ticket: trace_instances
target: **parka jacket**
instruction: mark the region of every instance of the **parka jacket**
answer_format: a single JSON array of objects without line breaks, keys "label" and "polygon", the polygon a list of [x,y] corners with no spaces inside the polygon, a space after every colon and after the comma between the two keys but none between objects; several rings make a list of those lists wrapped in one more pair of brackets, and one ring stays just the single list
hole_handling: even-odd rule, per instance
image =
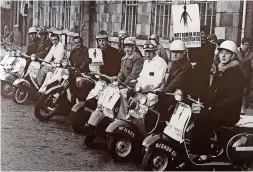
[{"label": "parka jacket", "polygon": [[137,52],[133,52],[130,56],[124,56],[121,60],[121,68],[118,76],[120,80],[124,82],[127,85],[129,85],[130,81],[138,78],[141,71],[142,71],[144,60]]},{"label": "parka jacket", "polygon": [[189,89],[192,87],[189,87],[189,84],[192,83],[192,67],[189,61],[185,58],[182,59],[174,62],[173,61],[169,71],[169,76],[165,84],[165,86],[163,90],[163,92],[169,93],[173,93],[177,89],[181,89],[185,92],[189,92]]},{"label": "parka jacket", "polygon": [[218,118],[223,123],[235,124],[239,119],[240,117],[241,108],[242,104],[242,99],[244,92],[244,88],[243,84],[239,84],[243,82],[243,73],[239,67],[240,66],[235,66],[237,67],[232,67],[223,72],[219,72],[219,71],[215,73],[213,81],[210,87],[208,88],[205,100],[203,101],[206,107],[211,107],[212,112],[214,118]]},{"label": "parka jacket", "polygon": [[36,56],[42,59],[44,59],[49,52],[51,48],[53,45],[53,44],[50,39],[48,39],[43,42],[40,40],[38,43],[38,47]]},{"label": "parka jacket", "polygon": [[27,52],[25,53],[29,56],[33,54],[36,54],[37,53],[38,45],[38,44],[40,40],[39,38],[35,38],[34,40],[30,40],[27,47]]}]

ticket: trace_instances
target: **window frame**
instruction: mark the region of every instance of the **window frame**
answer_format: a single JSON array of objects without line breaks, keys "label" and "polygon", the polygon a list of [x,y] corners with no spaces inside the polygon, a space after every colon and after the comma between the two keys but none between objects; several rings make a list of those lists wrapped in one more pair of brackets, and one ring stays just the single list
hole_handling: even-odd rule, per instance
[{"label": "window frame", "polygon": [[[204,18],[204,23],[201,23],[201,20],[200,23],[201,25],[209,26],[210,30],[209,29],[209,34],[213,34],[214,32],[214,30],[216,26],[216,14],[217,0],[194,0],[190,3],[193,4],[199,4],[200,15],[200,21],[203,16]],[[200,4],[205,4],[205,5],[204,12],[205,10],[204,14],[201,14],[201,6]],[[211,6],[211,14],[208,14],[208,6],[209,4],[213,4]],[[207,25],[207,18],[211,16],[210,25],[209,24]]]},{"label": "window frame", "polygon": [[[171,39],[172,34],[171,36],[170,31],[171,33],[172,17],[171,11],[172,7],[172,0],[168,0],[164,1],[160,0],[156,0],[154,3],[154,7],[152,12],[152,16],[154,19],[151,27],[152,27],[151,29],[153,32],[158,34],[160,38],[165,39]],[[165,20],[166,16],[168,19],[166,27],[165,25]],[[166,8],[168,9],[168,13],[166,15]],[[158,8],[160,8],[159,15],[158,14]],[[160,32],[160,27],[162,30],[161,34]],[[157,22],[157,17],[159,21],[158,20],[158,25]],[[161,12],[162,10],[163,8],[163,12]],[[166,34],[167,32],[167,36]]]},{"label": "window frame", "polygon": [[[132,36],[136,36],[136,26],[138,23],[138,1],[126,0],[124,3],[124,10],[123,8],[124,14],[124,26],[123,28]],[[128,15],[128,12],[130,12],[130,15]],[[129,20],[130,21],[130,25],[129,22]],[[135,10],[135,15],[134,13]],[[130,17],[130,20],[129,19]]]}]

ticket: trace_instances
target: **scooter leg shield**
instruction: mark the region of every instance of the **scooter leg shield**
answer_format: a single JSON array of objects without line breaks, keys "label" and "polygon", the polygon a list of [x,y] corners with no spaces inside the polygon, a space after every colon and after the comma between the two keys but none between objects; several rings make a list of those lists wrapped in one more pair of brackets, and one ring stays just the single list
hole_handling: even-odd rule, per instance
[{"label": "scooter leg shield", "polygon": [[98,125],[103,119],[103,118],[107,117],[103,114],[103,112],[99,110],[95,110],[91,115],[88,121],[88,123],[89,125],[98,126]]}]

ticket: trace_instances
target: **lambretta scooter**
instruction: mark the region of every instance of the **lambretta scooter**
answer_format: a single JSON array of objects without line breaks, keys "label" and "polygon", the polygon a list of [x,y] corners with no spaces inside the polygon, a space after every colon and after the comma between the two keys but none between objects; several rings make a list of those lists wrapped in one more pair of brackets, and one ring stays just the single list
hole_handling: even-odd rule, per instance
[{"label": "lambretta scooter", "polygon": [[[218,168],[224,169],[230,167],[230,168],[235,166],[240,167],[246,166],[253,163],[253,134],[242,132],[236,132],[236,126],[229,128],[223,127],[218,131],[214,131],[214,137],[210,138],[212,148],[212,152],[211,162],[208,163],[198,164],[194,162],[194,158],[197,155],[191,154],[191,140],[187,138],[194,124],[192,120],[192,109],[188,104],[191,102],[203,107],[202,103],[188,96],[187,96],[182,99],[182,91],[175,91],[175,98],[178,102],[176,107],[170,120],[162,133],[151,134],[144,140],[142,144],[145,148],[143,161],[142,163],[144,170],[154,171],[175,170],[182,170],[189,169],[189,167],[208,170]],[[219,133],[218,137],[215,133]]]},{"label": "lambretta scooter", "polygon": [[[97,74],[89,74],[84,76],[83,80],[86,80],[85,88],[90,84],[95,85],[95,86],[89,93],[86,99],[87,100],[81,101],[79,102],[74,105],[71,110],[72,122],[72,127],[76,133],[83,134],[84,132],[84,127],[86,123],[89,119],[91,115],[91,113],[95,110],[97,106],[97,102],[102,92],[107,86],[110,81],[106,79],[107,80],[102,80],[106,78],[104,78]],[[91,88],[89,87],[90,88],[86,88],[87,89]]]},{"label": "lambretta scooter", "polygon": [[84,133],[86,136],[84,142],[87,147],[92,147],[94,140],[98,137],[106,139],[107,135],[105,131],[107,127],[114,119],[117,115],[119,110],[120,104],[120,96],[119,83],[118,81],[114,81],[105,88],[102,93],[99,97],[96,110],[92,112],[97,114],[95,115],[90,117],[90,119],[85,125],[84,129]]},{"label": "lambretta scooter", "polygon": [[[31,59],[32,61],[28,68],[27,72],[23,77],[18,79],[13,82],[14,91],[13,92],[13,101],[18,104],[22,104],[26,103],[29,98],[29,97],[36,100],[39,96],[39,94],[38,90],[40,89],[41,85],[40,86],[37,80],[38,74],[41,67],[41,62],[45,62],[45,66],[49,66],[53,68],[53,70],[57,69],[61,65],[59,64],[47,62],[39,58],[37,58],[34,56],[32,56]],[[51,76],[52,75],[49,71],[49,73],[46,73]],[[45,77],[48,78],[49,80],[49,77]],[[46,81],[45,79],[44,82]]]},{"label": "lambretta scooter", "polygon": [[[145,137],[150,134],[157,130],[160,131],[158,126],[165,125],[163,121],[160,120],[160,113],[153,109],[154,105],[158,102],[158,96],[153,92],[148,92],[144,94],[136,92],[135,96],[134,96],[137,101],[136,106],[130,107],[128,114],[124,119],[116,119],[107,127],[106,131],[108,134],[108,149],[112,157],[116,161],[126,161],[133,160],[138,162],[141,158],[141,144]],[[137,87],[136,90],[140,90]]]},{"label": "lambretta scooter", "polygon": [[0,78],[1,82],[2,91],[1,93],[3,97],[10,98],[12,95],[13,90],[12,88],[12,84],[16,79],[21,77],[23,74],[26,63],[29,56],[26,56],[18,51],[10,54],[6,54],[6,55],[3,60],[2,65]]}]

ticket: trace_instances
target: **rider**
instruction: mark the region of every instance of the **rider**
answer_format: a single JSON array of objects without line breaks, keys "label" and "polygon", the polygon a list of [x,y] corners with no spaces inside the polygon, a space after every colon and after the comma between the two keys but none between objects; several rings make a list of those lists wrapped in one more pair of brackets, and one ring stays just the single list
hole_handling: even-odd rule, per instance
[{"label": "rider", "polygon": [[33,54],[36,54],[37,52],[37,50],[39,39],[37,36],[37,29],[34,27],[30,27],[28,32],[29,38],[29,40],[26,54],[29,56]]},{"label": "rider", "polygon": [[176,89],[180,89],[184,92],[185,92],[189,93],[190,89],[189,85],[192,81],[192,67],[186,56],[186,48],[184,42],[181,40],[176,40],[171,43],[170,50],[171,56],[170,54],[171,66],[168,68],[169,76],[166,81],[164,88],[160,97],[159,98],[159,102],[157,105],[157,109],[161,112],[167,115],[166,110],[167,108],[168,110],[168,105],[174,104],[173,103],[174,98],[173,100],[170,96],[164,96],[165,94],[163,93],[172,93],[176,91]]},{"label": "rider", "polygon": [[136,43],[133,37],[128,37],[124,40],[123,47],[125,54],[121,60],[121,67],[120,71],[118,75],[118,78],[127,85],[129,85],[131,80],[137,79],[142,69],[144,61],[142,57],[136,52],[135,51],[135,47]]},{"label": "rider", "polygon": [[106,31],[102,30],[97,33],[96,38],[98,45],[98,49],[99,47],[102,51],[103,59],[103,65],[101,68],[101,73],[102,73],[109,76],[117,76],[120,70],[121,60],[121,56],[119,52],[116,48],[111,47],[108,43],[108,34]]},{"label": "rider", "polygon": [[157,54],[164,59],[167,64],[168,64],[168,59],[169,61],[167,53],[163,46],[159,43],[159,36],[157,34],[153,34],[151,35],[150,35],[149,39],[152,40],[153,44],[157,46]]},{"label": "rider", "polygon": [[[41,28],[38,33],[40,38],[36,41],[36,46],[32,46],[37,49],[35,49],[32,51],[30,51],[32,53],[27,53],[27,55],[31,55],[34,54],[39,58],[44,59],[45,57],[48,53],[53,44],[52,43],[48,37],[48,33],[46,29],[45,28]],[[24,67],[25,74],[31,62],[31,60],[29,59],[26,64],[25,69]],[[34,49],[28,47],[27,50],[29,51],[29,49]],[[34,32],[36,31],[33,28]],[[30,27],[29,31],[31,29]]]},{"label": "rider", "polygon": [[[53,45],[50,50],[46,57],[45,57],[44,61],[49,62],[51,62],[53,64],[59,64],[63,59],[65,55],[65,48],[63,44],[60,41],[59,35],[53,33],[50,38],[53,44]],[[43,83],[47,73],[48,72],[52,71],[54,69],[50,66],[45,66],[46,62],[42,62],[42,66],[43,65],[40,70],[38,74],[38,84],[41,85]]]},{"label": "rider", "polygon": [[[119,51],[121,55],[122,58],[125,54],[123,47],[123,43],[125,39],[126,38],[130,36],[127,31],[123,30],[122,30],[118,32],[119,46]],[[135,52],[136,52],[142,57],[143,57],[141,52],[137,46],[136,45],[135,43]]]},{"label": "rider", "polygon": [[237,48],[236,44],[232,41],[227,40],[222,43],[219,48],[219,54],[220,64],[217,72],[215,73],[213,81],[211,85],[207,90],[206,95],[204,100],[200,100],[204,103],[204,108],[194,123],[195,127],[193,129],[193,145],[197,145],[196,150],[201,154],[197,159],[198,163],[207,162],[208,160],[208,154],[210,154],[210,145],[208,144],[213,130],[222,126],[232,126],[238,122],[240,118],[240,113],[242,101],[244,86],[245,85],[236,83],[243,83],[243,73],[238,65],[235,67],[230,67],[225,70],[221,70],[220,67],[230,65],[235,59],[237,55]]},{"label": "rider", "polygon": [[79,72],[89,72],[89,64],[91,61],[90,57],[89,59],[88,49],[87,47],[83,45],[82,38],[79,36],[77,36],[73,38],[74,46],[75,46],[73,50],[71,51],[69,59],[70,63],[70,65],[75,67],[81,71]]},{"label": "rider", "polygon": [[43,59],[44,59],[49,52],[51,48],[53,45],[52,41],[48,38],[48,32],[46,28],[42,27],[39,31],[38,33],[40,38],[40,40],[38,44],[38,48],[37,50],[36,57]]}]

